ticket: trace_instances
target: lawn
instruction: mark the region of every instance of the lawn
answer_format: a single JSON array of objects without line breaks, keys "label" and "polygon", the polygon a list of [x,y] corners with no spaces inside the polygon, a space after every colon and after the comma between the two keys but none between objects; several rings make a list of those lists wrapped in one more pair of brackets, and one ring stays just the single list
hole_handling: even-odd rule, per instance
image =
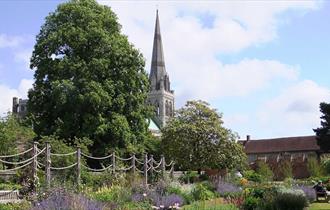
[{"label": "lawn", "polygon": [[310,210],[330,210],[330,203],[312,203],[309,209]]}]

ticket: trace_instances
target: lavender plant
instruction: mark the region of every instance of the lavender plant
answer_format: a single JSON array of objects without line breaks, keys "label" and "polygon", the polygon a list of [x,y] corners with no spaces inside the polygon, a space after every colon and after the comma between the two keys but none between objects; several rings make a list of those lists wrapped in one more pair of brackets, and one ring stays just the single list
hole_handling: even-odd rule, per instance
[{"label": "lavender plant", "polygon": [[48,197],[41,201],[36,203],[34,207],[33,206],[31,210],[39,210],[60,209],[82,210],[101,210],[106,208],[107,209],[114,209],[114,205],[106,205],[103,203],[91,200],[81,195],[69,193],[63,190],[54,190]]},{"label": "lavender plant", "polygon": [[218,183],[216,187],[216,191],[221,195],[223,196],[224,195],[230,193],[237,193],[242,191],[242,189],[237,186],[233,184],[221,181],[221,182]]},{"label": "lavender plant", "polygon": [[309,201],[310,202],[312,202],[316,200],[316,196],[315,191],[312,186],[298,185],[299,186],[295,186],[294,189],[302,190],[304,193],[306,197]]}]

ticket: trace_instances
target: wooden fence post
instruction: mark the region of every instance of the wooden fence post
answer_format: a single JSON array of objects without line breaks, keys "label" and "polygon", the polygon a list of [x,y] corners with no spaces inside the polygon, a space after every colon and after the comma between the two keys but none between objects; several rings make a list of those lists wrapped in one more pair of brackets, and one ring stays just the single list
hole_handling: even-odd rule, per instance
[{"label": "wooden fence post", "polygon": [[112,168],[113,176],[115,174],[116,170],[116,163],[115,156],[115,152],[113,152],[112,155],[112,164],[113,170]]},{"label": "wooden fence post", "polygon": [[171,168],[171,170],[170,175],[173,180],[174,177],[174,170],[175,162],[173,162]]},{"label": "wooden fence post", "polygon": [[132,172],[134,179],[135,177],[136,166],[135,159],[135,155],[133,152],[132,159],[132,163],[131,161],[132,167]]},{"label": "wooden fence post", "polygon": [[146,189],[148,185],[148,156],[149,155],[145,154],[144,159],[144,180],[145,178],[144,182]]},{"label": "wooden fence post", "polygon": [[80,186],[81,172],[81,149],[78,145],[77,150],[77,155],[76,153],[77,157],[77,180],[76,180],[78,188]]},{"label": "wooden fence post", "polygon": [[165,166],[166,162],[165,164],[165,159],[164,155],[161,155],[161,163],[162,177],[165,178],[166,164]]},{"label": "wooden fence post", "polygon": [[51,162],[50,153],[51,151],[50,144],[47,140],[46,145],[46,157],[45,166],[46,182],[46,187],[49,188],[51,183],[51,170],[50,172]]},{"label": "wooden fence post", "polygon": [[38,150],[37,146],[38,142],[34,142],[33,147],[33,179],[34,191],[34,195],[36,195],[37,191],[38,180],[37,169],[38,165],[37,158]]},{"label": "wooden fence post", "polygon": [[154,175],[153,171],[154,173],[153,161],[154,163],[153,155],[150,155],[150,161],[149,159],[150,163],[148,164],[150,164],[149,168],[150,166],[150,177],[151,179],[150,180],[152,183],[153,179],[153,173]]}]

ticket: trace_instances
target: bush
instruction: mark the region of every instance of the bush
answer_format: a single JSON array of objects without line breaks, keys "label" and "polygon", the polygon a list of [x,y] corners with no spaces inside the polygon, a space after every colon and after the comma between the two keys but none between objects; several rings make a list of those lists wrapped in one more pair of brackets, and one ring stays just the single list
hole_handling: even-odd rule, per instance
[{"label": "bush", "polygon": [[217,184],[216,191],[222,196],[224,196],[229,193],[241,193],[242,189],[237,186],[233,184],[225,182],[220,182]]},{"label": "bush", "polygon": [[262,161],[259,161],[258,163],[258,167],[257,172],[261,177],[262,181],[272,181],[274,175],[272,171],[268,165],[268,164]]},{"label": "bush", "polygon": [[243,175],[248,181],[252,181],[255,182],[260,183],[263,179],[261,175],[256,173],[256,172],[252,170],[248,170],[244,172]]},{"label": "bush", "polygon": [[176,194],[180,196],[184,199],[184,204],[188,204],[192,203],[194,199],[191,193],[189,192],[184,191],[179,187],[170,186],[167,190],[167,194]]},{"label": "bush", "polygon": [[179,181],[186,184],[191,183],[196,183],[194,182],[198,181],[198,177],[199,177],[198,173],[195,171],[187,171],[187,172],[183,174],[183,175],[179,177]]},{"label": "bush", "polygon": [[194,200],[198,201],[199,200],[208,200],[214,198],[215,196],[214,192],[210,190],[210,186],[205,183],[197,183],[195,187],[192,192],[192,197],[193,195]]},{"label": "bush", "polygon": [[312,202],[316,200],[316,195],[315,191],[312,186],[308,186],[301,185],[297,186],[294,189],[302,190],[304,193],[306,197],[309,201],[310,202]]},{"label": "bush", "polygon": [[114,185],[115,186],[107,187],[103,187],[98,190],[90,195],[92,198],[98,201],[107,202],[113,202],[121,205],[127,202],[131,201],[131,194],[130,189],[125,188],[120,186]]},{"label": "bush", "polygon": [[16,203],[0,204],[0,210],[26,210],[31,208],[31,204],[29,202],[23,201],[25,202]]},{"label": "bush", "polygon": [[284,180],[286,178],[292,178],[293,176],[293,171],[292,166],[290,161],[287,160],[283,161],[283,162],[280,169],[283,175]]},{"label": "bush", "polygon": [[260,201],[260,198],[255,197],[251,196],[247,196],[249,197],[246,197],[244,201],[242,206],[244,210],[255,210],[257,207]]},{"label": "bush", "polygon": [[315,157],[310,157],[312,158],[308,158],[307,167],[309,172],[312,177],[317,177],[321,176],[322,173],[322,169],[318,161]]},{"label": "bush", "polygon": [[274,200],[274,204],[278,210],[302,210],[305,208],[304,207],[308,206],[308,201],[303,192],[296,191],[292,190],[288,190],[284,192],[281,192],[276,196]]}]

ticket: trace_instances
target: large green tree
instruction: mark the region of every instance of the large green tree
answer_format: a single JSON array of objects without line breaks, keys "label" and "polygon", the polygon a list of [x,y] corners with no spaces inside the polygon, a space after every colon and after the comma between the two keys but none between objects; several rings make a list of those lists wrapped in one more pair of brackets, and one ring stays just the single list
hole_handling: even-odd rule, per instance
[{"label": "large green tree", "polygon": [[228,169],[239,168],[245,165],[246,156],[243,151],[242,146],[236,143],[237,137],[231,130],[224,128],[221,114],[218,114],[216,110],[211,108],[208,103],[201,101],[188,101],[185,106],[177,111],[175,117],[166,125],[162,131],[162,147],[167,158],[173,159],[181,168],[195,170],[208,168],[219,169],[227,168]]},{"label": "large green tree", "polygon": [[109,7],[100,5],[95,0],[72,0],[57,7],[56,11],[48,15],[37,38],[31,60],[31,69],[35,70],[33,88],[29,92],[28,109],[31,115],[35,132],[40,136],[55,135],[70,142],[75,138],[87,137],[94,141],[94,152],[100,154],[108,152],[109,148],[136,148],[133,146],[142,143],[147,133],[147,124],[148,112],[144,103],[146,99],[149,86],[147,75],[144,69],[144,60],[141,54],[128,40],[126,36],[121,33],[121,28],[116,16]]},{"label": "large green tree", "polygon": [[321,119],[321,127],[314,129],[315,134],[316,132],[317,140],[318,144],[322,150],[327,151],[329,151],[330,149],[330,104],[328,103],[323,102],[321,103],[320,104],[320,110],[322,114]]}]

